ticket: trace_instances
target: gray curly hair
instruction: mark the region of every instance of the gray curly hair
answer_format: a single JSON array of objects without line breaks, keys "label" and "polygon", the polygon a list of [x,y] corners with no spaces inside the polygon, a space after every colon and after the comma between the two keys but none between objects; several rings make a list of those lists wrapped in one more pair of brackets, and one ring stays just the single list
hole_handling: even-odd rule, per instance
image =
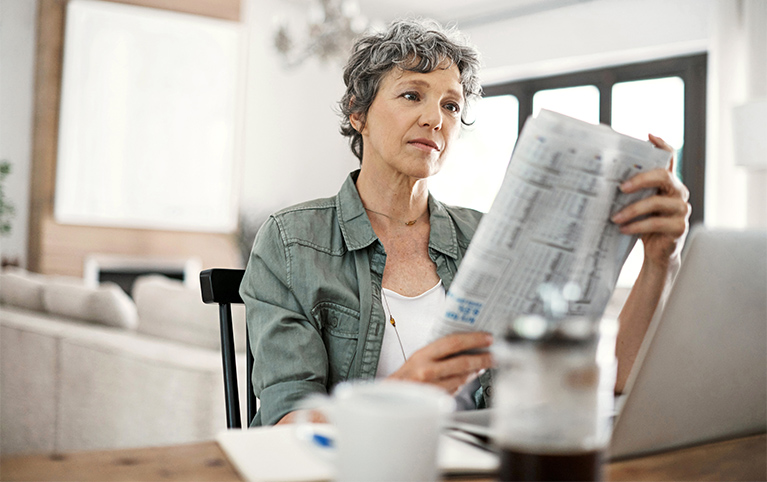
[{"label": "gray curly hair", "polygon": [[[481,96],[482,92],[478,76],[480,63],[478,51],[454,28],[445,28],[435,21],[427,20],[408,19],[393,21],[385,32],[369,34],[357,40],[352,49],[351,55],[344,69],[343,79],[346,86],[346,91],[339,103],[341,114],[341,134],[350,138],[350,146],[355,156],[362,162],[363,149],[362,134],[353,128],[350,121],[350,114],[361,114],[363,125],[368,111],[377,94],[382,78],[394,67],[415,72],[428,73],[442,67],[445,61],[457,66],[460,74],[464,97],[467,101]],[[462,123],[467,124],[465,108],[461,118]]]}]

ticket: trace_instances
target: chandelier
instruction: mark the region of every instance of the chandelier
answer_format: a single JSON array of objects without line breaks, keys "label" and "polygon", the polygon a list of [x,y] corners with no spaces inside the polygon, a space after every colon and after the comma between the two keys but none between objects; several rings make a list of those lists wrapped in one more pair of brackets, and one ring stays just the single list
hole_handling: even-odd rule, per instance
[{"label": "chandelier", "polygon": [[294,67],[299,65],[311,57],[315,57],[325,64],[334,61],[343,62],[347,59],[354,41],[368,27],[368,22],[360,13],[359,6],[355,0],[311,0],[317,3],[310,9],[303,22],[294,23],[284,19],[279,19],[275,21],[274,45],[283,58],[287,66]]}]

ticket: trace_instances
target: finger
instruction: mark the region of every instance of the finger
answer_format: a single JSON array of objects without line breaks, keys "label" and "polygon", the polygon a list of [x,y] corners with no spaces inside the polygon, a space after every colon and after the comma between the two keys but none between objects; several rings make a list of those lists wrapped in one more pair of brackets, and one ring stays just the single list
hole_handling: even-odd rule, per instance
[{"label": "finger", "polygon": [[[661,138],[652,134],[648,134],[648,138],[654,146],[667,151],[674,153],[675,151],[673,147],[668,144]],[[675,172],[675,164],[676,160],[675,156],[672,156],[668,168],[668,172]]]},{"label": "finger", "polygon": [[644,219],[620,226],[620,231],[624,234],[665,234],[676,238],[684,234],[687,228],[687,217],[672,217],[652,216]]},{"label": "finger", "polygon": [[649,141],[655,146],[662,149],[670,152],[674,152],[674,149],[660,137],[654,135],[650,133],[648,136]]},{"label": "finger", "polygon": [[684,218],[688,217],[691,210],[690,204],[680,198],[655,195],[638,201],[626,207],[614,215],[611,219],[615,224],[624,224],[642,216],[653,215],[672,217],[676,216]]},{"label": "finger", "polygon": [[431,343],[417,352],[412,356],[426,356],[431,359],[437,360],[452,356],[465,351],[488,348],[492,344],[493,339],[491,334],[484,332],[473,332],[469,333],[459,333],[448,335]]},{"label": "finger", "polygon": [[494,367],[494,360],[492,355],[488,352],[463,354],[441,360],[436,365],[441,373],[441,377],[448,377],[456,375],[471,375],[483,370],[489,369]]},{"label": "finger", "polygon": [[631,193],[643,189],[649,188],[670,187],[674,187],[674,179],[672,178],[667,170],[660,168],[640,173],[621,183],[620,188],[624,193]]},{"label": "finger", "polygon": [[475,378],[476,378],[477,374],[471,374],[467,376],[458,375],[440,380],[434,384],[442,388],[447,391],[451,395],[456,395],[459,390],[464,386]]},{"label": "finger", "polygon": [[485,352],[483,353],[458,355],[430,363],[419,363],[414,361],[413,366],[408,370],[410,378],[415,381],[436,383],[456,376],[460,376],[464,377],[472,375],[482,370],[491,368],[495,365],[491,353]]},{"label": "finger", "polygon": [[625,193],[632,193],[644,189],[658,188],[660,194],[668,195],[672,196],[676,195],[686,201],[689,199],[689,191],[685,185],[674,175],[670,172],[664,169],[655,169],[634,176],[620,185],[620,189]]}]

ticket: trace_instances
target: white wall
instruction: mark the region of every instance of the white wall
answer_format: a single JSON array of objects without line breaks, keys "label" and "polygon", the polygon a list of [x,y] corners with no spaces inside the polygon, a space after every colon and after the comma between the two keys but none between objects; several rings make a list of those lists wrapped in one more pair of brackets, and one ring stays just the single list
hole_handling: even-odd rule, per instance
[{"label": "white wall", "polygon": [[[766,93],[767,45],[765,39],[765,0],[596,0],[550,11],[465,29],[483,54],[485,81],[491,83],[685,54],[709,50],[705,219],[707,225],[723,227],[767,227],[767,172],[750,172],[735,165],[730,116],[732,106]],[[751,42],[750,54],[746,47]]]},{"label": "white wall", "polygon": [[22,266],[26,266],[27,239],[29,210],[33,99],[34,87],[34,60],[37,4],[37,0],[1,0],[0,9],[0,159],[11,161],[12,173],[6,178],[4,186],[6,195],[15,206],[16,213],[12,221],[11,235],[0,238],[0,256],[10,260],[17,259]]},{"label": "white wall", "polygon": [[[706,213],[710,221],[718,225],[737,227],[746,226],[767,229],[767,171],[750,170],[736,165],[735,146],[736,141],[732,127],[732,108],[747,101],[767,98],[767,3],[762,0],[719,0],[712,10],[712,16],[716,19],[712,37],[709,70],[709,82],[708,103],[709,109],[707,177],[706,182],[706,202],[711,204]],[[767,135],[767,125],[763,129]]]},{"label": "white wall", "polygon": [[345,140],[339,133],[339,119],[336,113],[336,104],[344,92],[341,65],[322,65],[314,58],[295,69],[287,70],[274,49],[272,40],[273,18],[278,15],[297,15],[302,17],[307,12],[298,10],[293,3],[276,0],[245,0],[245,18],[249,31],[249,56],[245,130],[246,136],[241,203],[244,212],[259,215],[300,201],[334,195],[350,171],[360,166]]},{"label": "white wall", "polygon": [[[706,223],[711,226],[732,227],[767,225],[767,173],[749,172],[735,164],[729,114],[733,105],[767,89],[763,80],[767,47],[761,44],[748,55],[742,55],[744,25],[764,24],[764,0],[594,0],[557,9],[489,24],[469,26],[464,29],[483,54],[483,80],[488,83],[708,51],[709,57],[707,140]],[[293,72],[283,71],[271,45],[272,18],[276,13],[287,14],[294,3],[275,0],[248,0],[248,24],[251,29],[251,50],[243,204],[245,210],[260,211],[314,197],[333,194],[347,172],[357,165],[337,130],[338,122],[333,110],[343,90],[339,66],[320,66],[314,61]]]},{"label": "white wall", "polygon": [[[344,92],[340,65],[322,65],[313,60],[295,70],[286,70],[272,47],[272,20],[275,15],[304,15],[292,3],[275,0],[243,0],[243,17],[249,33],[249,51],[246,95],[241,197],[242,210],[254,219],[284,206],[305,200],[332,195],[336,192],[348,173],[359,165],[339,133],[335,105]],[[1,0],[0,10],[0,158],[13,162],[13,173],[6,181],[6,191],[16,208],[12,236],[0,238],[0,254],[6,258],[17,258],[25,267],[28,229],[33,107],[37,0]]]},{"label": "white wall", "polygon": [[[739,0],[597,0],[561,9],[465,29],[483,53],[485,81],[500,81],[532,75],[543,75],[604,65],[712,49],[709,80],[709,110],[706,217],[709,224],[741,226],[747,223],[745,212],[765,209],[746,198],[747,183],[753,198],[765,200],[753,193],[765,190],[764,176],[752,175],[749,183],[747,173],[733,165],[731,140],[723,138],[723,110],[730,108],[720,100],[732,86],[723,85],[720,77],[740,68],[724,46],[735,39],[726,25],[737,25]],[[244,212],[259,215],[302,200],[335,194],[347,173],[358,165],[339,133],[335,104],[342,94],[341,66],[320,66],[315,60],[292,71],[284,70],[271,45],[272,18],[279,14],[304,14],[295,10],[297,3],[277,0],[244,0],[244,17],[250,36],[241,204]],[[0,248],[3,256],[18,257],[24,265],[26,256],[30,158],[31,154],[36,0],[2,0],[0,7],[0,157],[13,161],[14,172],[6,186],[17,210],[12,237],[2,238]],[[731,16],[725,25],[720,17],[723,9]]]},{"label": "white wall", "polygon": [[535,14],[465,29],[482,53],[485,69],[483,77],[490,82],[557,73],[612,64],[622,63],[706,50],[710,30],[708,13],[714,0],[595,0]]}]

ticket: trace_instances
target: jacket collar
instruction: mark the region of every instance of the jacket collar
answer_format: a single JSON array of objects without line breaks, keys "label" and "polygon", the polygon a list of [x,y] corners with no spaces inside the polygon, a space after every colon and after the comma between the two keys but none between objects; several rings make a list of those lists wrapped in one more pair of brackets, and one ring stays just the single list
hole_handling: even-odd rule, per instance
[{"label": "jacket collar", "polygon": [[[336,197],[336,206],[340,228],[347,247],[350,251],[358,250],[366,247],[378,240],[367,215],[356,187],[356,181],[360,171],[357,170],[349,174]],[[430,234],[429,247],[453,258],[458,258],[458,245],[455,227],[444,205],[429,194],[430,224]]]}]

